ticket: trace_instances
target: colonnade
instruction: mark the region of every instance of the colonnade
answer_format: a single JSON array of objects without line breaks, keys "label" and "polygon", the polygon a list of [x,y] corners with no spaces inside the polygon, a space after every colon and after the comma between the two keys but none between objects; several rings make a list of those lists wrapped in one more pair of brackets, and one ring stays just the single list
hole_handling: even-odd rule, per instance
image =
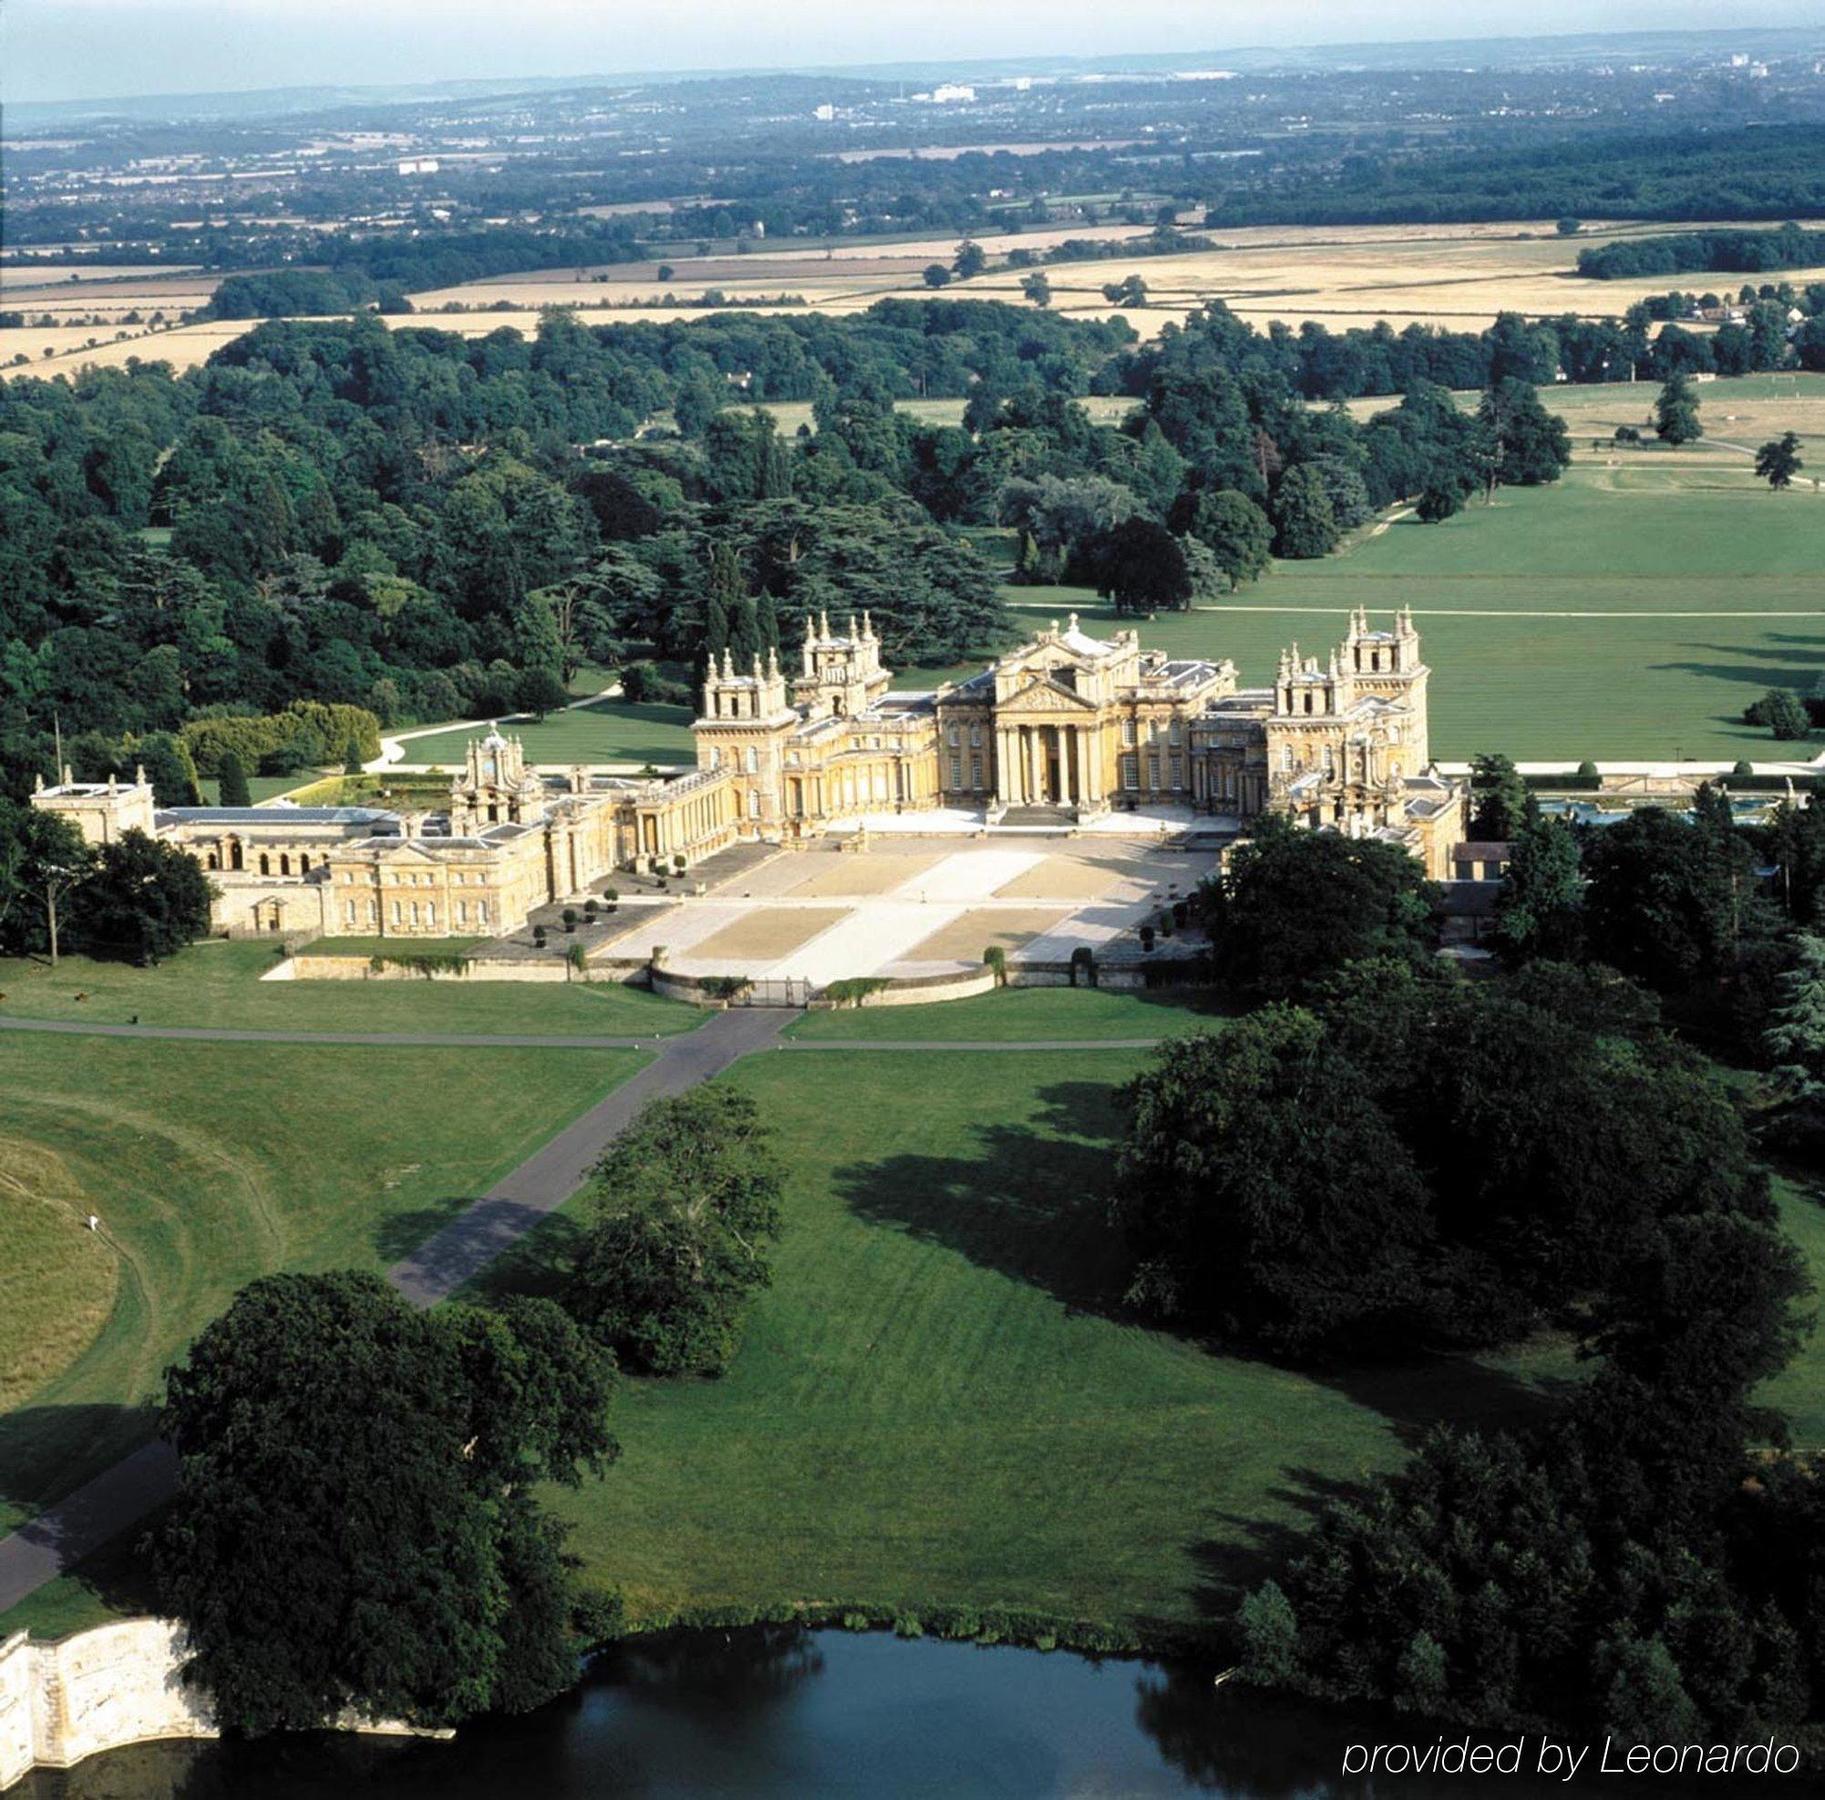
[{"label": "colonnade", "polygon": [[1094,726],[1037,723],[1000,725],[996,728],[996,794],[1002,805],[1045,805],[1094,807],[1103,800],[1103,785]]}]

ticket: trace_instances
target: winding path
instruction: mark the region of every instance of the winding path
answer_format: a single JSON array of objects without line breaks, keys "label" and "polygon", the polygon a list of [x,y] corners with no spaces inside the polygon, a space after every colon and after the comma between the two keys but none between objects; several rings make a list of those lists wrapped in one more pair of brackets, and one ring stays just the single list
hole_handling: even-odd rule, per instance
[{"label": "winding path", "polygon": [[[426,1307],[454,1294],[579,1189],[606,1148],[651,1099],[687,1092],[749,1054],[767,1049],[807,1052],[1015,1052],[1153,1048],[1161,1038],[1040,1039],[954,1042],[907,1039],[783,1039],[780,1032],[794,1015],[782,1009],[745,1008],[715,1014],[696,1030],[660,1038],[281,1031],[236,1028],[106,1024],[0,1016],[0,1030],[185,1041],[482,1048],[651,1048],[654,1058],[545,1144],[388,1273],[388,1280],[411,1302]],[[5,1612],[149,1514],[175,1491],[176,1456],[167,1444],[157,1440],[129,1454],[0,1541],[0,1612]]]}]

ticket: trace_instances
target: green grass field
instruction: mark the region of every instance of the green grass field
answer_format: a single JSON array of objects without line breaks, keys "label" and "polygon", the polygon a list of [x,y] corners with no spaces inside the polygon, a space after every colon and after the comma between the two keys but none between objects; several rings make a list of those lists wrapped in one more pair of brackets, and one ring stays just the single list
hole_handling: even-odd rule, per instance
[{"label": "green grass field", "polygon": [[[615,1415],[624,1455],[604,1481],[554,1497],[593,1576],[624,1587],[637,1617],[689,1606],[739,1607],[780,1602],[1007,1605],[1099,1620],[1195,1620],[1251,1576],[1321,1493],[1398,1462],[1410,1433],[1435,1416],[1480,1417],[1524,1403],[1538,1369],[1562,1365],[1561,1351],[1515,1355],[1504,1368],[1440,1360],[1402,1370],[1328,1378],[1226,1357],[1118,1320],[1107,1307],[1120,1260],[1103,1211],[1118,1120],[1114,1091],[1144,1065],[1144,1052],[868,1053],[861,1047],[838,1068],[821,1057],[753,1057],[730,1073],[779,1128],[791,1171],[786,1230],[735,1365],[719,1382],[627,1383]],[[498,1272],[497,1285],[534,1285],[577,1227],[568,1213],[548,1226],[542,1245]]]},{"label": "green grass field", "polygon": [[[0,1528],[9,1527],[150,1435],[149,1405],[166,1365],[247,1279],[270,1270],[389,1266],[646,1059],[635,1051],[453,1050],[208,1044],[107,1039],[0,1037],[0,1090],[7,1095],[7,1138],[57,1162],[74,1186],[69,1232],[81,1234],[80,1212],[92,1207],[117,1264],[118,1296],[98,1336],[0,1417]],[[49,1285],[21,1303],[54,1309],[57,1295]]]},{"label": "green grass field", "polygon": [[[1238,663],[1243,686],[1266,684],[1283,644],[1322,656],[1342,635],[1350,609],[1361,604],[1381,618],[1410,603],[1426,640],[1433,754],[1455,761],[1492,749],[1526,759],[1782,758],[1809,753],[1741,723],[1741,709],[1771,685],[1808,690],[1825,669],[1825,601],[1816,579],[1825,545],[1825,499],[1809,491],[1774,495],[1741,468],[1666,458],[1666,466],[1581,467],[1553,488],[1507,490],[1438,527],[1404,519],[1345,553],[1319,562],[1278,564],[1270,574],[1210,609],[1138,622],[1144,643],[1180,655],[1228,656]],[[1075,609],[1088,630],[1105,634],[1125,624],[1084,589],[1013,588],[1007,594],[1027,628]],[[931,686],[935,674],[919,670],[906,685]]]},{"label": "green grass field", "polygon": [[1136,993],[1070,988],[1011,988],[972,998],[919,1006],[869,1007],[808,1013],[788,1028],[787,1036],[799,1039],[857,1041],[896,1039],[924,1042],[1005,1042],[1081,1038],[1145,1039],[1174,1035],[1206,1024],[1223,1009],[1214,994]]},{"label": "green grass field", "polygon": [[151,970],[69,956],[54,970],[39,960],[0,959],[0,1015],[120,1024],[137,1017],[142,1024],[310,1031],[440,1032],[620,1036],[654,1036],[693,1029],[705,1015],[693,1008],[621,984],[474,982],[439,979],[263,982],[258,978],[277,962],[273,945],[251,940],[206,940]]},{"label": "green grass field", "polygon": [[[502,729],[523,739],[528,762],[547,764],[618,763],[695,766],[695,754],[687,707],[634,703],[618,700],[603,700],[549,714],[543,722],[508,722]],[[468,741],[486,734],[486,722],[461,725],[404,741],[405,762],[412,765],[435,764],[452,771],[460,767]]]}]

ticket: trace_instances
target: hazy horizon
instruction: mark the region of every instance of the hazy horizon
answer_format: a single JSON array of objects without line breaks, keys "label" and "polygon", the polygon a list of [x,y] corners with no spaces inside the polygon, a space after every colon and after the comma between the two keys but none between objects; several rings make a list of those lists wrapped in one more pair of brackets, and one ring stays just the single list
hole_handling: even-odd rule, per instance
[{"label": "hazy horizon", "polygon": [[862,7],[831,0],[746,4],[739,0],[525,0],[508,10],[484,0],[7,0],[0,12],[0,98],[9,103],[83,102],[332,85],[354,86],[771,69],[837,69],[892,63],[1187,52],[1635,32],[1803,28],[1825,22],[1825,0],[1809,0],[1772,19],[1768,0],[1538,0],[1521,27],[1510,13],[1468,17],[1460,0],[1283,0],[1269,14],[1228,0],[1188,7],[1169,0],[1132,0],[1117,18],[1100,9],[1008,0],[991,12],[970,0],[902,0]]}]

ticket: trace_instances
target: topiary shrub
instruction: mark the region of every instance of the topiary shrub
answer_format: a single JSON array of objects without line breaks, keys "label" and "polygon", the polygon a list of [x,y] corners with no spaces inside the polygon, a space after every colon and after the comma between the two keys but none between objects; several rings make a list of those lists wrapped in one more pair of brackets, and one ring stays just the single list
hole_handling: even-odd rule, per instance
[{"label": "topiary shrub", "polygon": [[532,941],[536,948],[544,948],[548,940],[547,928],[541,924],[534,927],[532,934]]},{"label": "topiary shrub", "polygon": [[983,963],[992,971],[997,988],[1007,985],[1006,950],[1000,945],[992,945],[983,952]]},{"label": "topiary shrub", "polygon": [[1141,925],[1139,932],[1140,943],[1143,952],[1151,952],[1154,947],[1155,937],[1155,927],[1150,923]]}]

